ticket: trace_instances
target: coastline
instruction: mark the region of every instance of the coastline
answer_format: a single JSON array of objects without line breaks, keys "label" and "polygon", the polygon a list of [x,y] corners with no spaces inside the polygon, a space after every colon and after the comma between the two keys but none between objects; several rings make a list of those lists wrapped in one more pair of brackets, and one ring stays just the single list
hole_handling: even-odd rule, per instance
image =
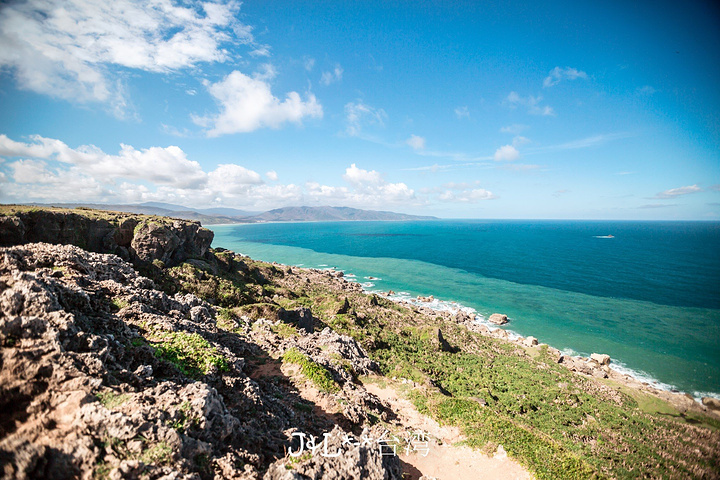
[{"label": "coastline", "polygon": [[[38,360],[21,353],[42,349],[42,375],[52,374],[50,386],[31,390],[34,404],[44,406],[24,416],[27,403],[19,400],[2,413],[17,426],[0,448],[9,458],[25,459],[19,441],[37,449],[38,458],[71,460],[77,472],[113,472],[113,478],[128,468],[156,477],[174,470],[201,473],[210,465],[225,476],[237,471],[240,458],[250,478],[317,465],[311,457],[298,463],[287,456],[291,432],[363,431],[366,427],[380,434],[388,429],[399,436],[413,426],[364,386],[372,372],[379,374],[377,382],[394,386],[420,414],[455,428],[484,453],[506,452],[540,478],[589,478],[596,475],[663,477],[686,478],[696,472],[712,476],[719,464],[720,403],[700,405],[686,396],[662,392],[611,371],[604,356],[589,360],[568,355],[529,337],[516,337],[503,328],[490,329],[476,313],[459,303],[384,298],[371,290],[395,285],[394,270],[417,276],[420,271],[387,258],[343,264],[340,257],[296,256],[281,263],[253,260],[264,255],[242,256],[242,243],[212,250],[213,233],[193,223],[147,217],[72,217],[77,222],[66,230],[40,229],[41,237],[18,235],[3,257],[6,284],[12,287],[4,292],[4,371],[15,385],[42,386],[45,377],[26,378],[38,369]],[[431,280],[409,290],[435,291],[447,298],[459,285],[445,270],[429,270]],[[58,213],[35,211],[3,222],[11,227],[57,220]],[[96,233],[110,223],[122,244],[115,247],[84,241],[108,237]],[[108,431],[128,430],[119,443],[96,449],[82,446],[104,444]],[[168,251],[161,246],[174,235],[180,237],[183,250]],[[105,253],[94,253],[58,242],[68,240]],[[79,376],[70,395],[64,380]],[[335,472],[338,461],[316,459]],[[198,464],[198,440],[208,443]],[[287,266],[304,261],[322,269]],[[78,359],[88,361],[81,371],[75,367]],[[60,238],[66,231],[83,235]],[[22,464],[23,472],[36,464]]]},{"label": "coastline", "polygon": [[[567,348],[561,349],[545,343],[531,335],[523,336],[509,328],[503,328],[488,321],[483,315],[478,313],[472,308],[453,301],[438,299],[431,293],[426,296],[413,297],[405,292],[397,293],[374,289],[375,285],[371,280],[383,280],[378,277],[369,276],[362,279],[367,281],[363,282],[351,273],[346,275],[344,270],[327,265],[316,268],[294,265],[293,267],[324,273],[329,273],[346,282],[358,284],[366,294],[378,295],[400,305],[425,313],[437,312],[443,314],[448,321],[459,315],[469,315],[480,333],[526,348],[531,346],[524,343],[528,339],[535,339],[537,348],[547,348],[550,353],[555,355],[559,361],[571,370],[589,377],[593,376],[593,369],[596,377],[598,369],[593,367],[603,367],[593,360]],[[704,413],[713,413],[720,419],[720,414],[705,407],[702,402],[703,397],[720,400],[720,392],[686,392],[678,389],[674,386],[660,381],[645,372],[636,370],[612,358],[607,366],[605,379],[642,393],[649,394],[671,403],[682,415],[688,410]],[[288,267],[275,261],[271,263]],[[603,354],[603,352],[592,352],[592,354]],[[578,368],[573,368],[576,364],[580,364]]]}]

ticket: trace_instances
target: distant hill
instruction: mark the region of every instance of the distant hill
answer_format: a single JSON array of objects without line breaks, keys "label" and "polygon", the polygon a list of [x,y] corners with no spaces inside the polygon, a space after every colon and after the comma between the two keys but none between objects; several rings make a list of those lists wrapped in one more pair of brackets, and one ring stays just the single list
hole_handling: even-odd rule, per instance
[{"label": "distant hill", "polygon": [[386,211],[380,211],[364,210],[346,207],[333,207],[327,206],[315,207],[301,206],[299,207],[288,207],[276,209],[257,215],[250,217],[253,221],[393,221],[416,220],[433,220],[438,218],[427,216],[417,216]]},{"label": "distant hill", "polygon": [[180,212],[193,211],[205,215],[231,217],[248,217],[263,213],[258,211],[249,211],[226,207],[217,207],[204,209],[190,208],[185,206],[158,202],[147,202],[140,204],[141,206],[156,207],[175,212]]},{"label": "distant hill", "polygon": [[[328,206],[312,207],[307,206],[279,208],[262,213],[252,212],[229,208],[221,207],[206,209],[195,209],[179,205],[156,202],[148,202],[141,204],[106,204],[56,203],[51,206],[63,208],[73,208],[84,207],[100,210],[164,216],[188,220],[200,221],[203,225],[284,221],[390,221],[433,220],[438,218],[427,216],[417,216],[386,211],[364,210],[346,207],[332,207]],[[40,204],[33,204],[40,206],[49,206]]]}]

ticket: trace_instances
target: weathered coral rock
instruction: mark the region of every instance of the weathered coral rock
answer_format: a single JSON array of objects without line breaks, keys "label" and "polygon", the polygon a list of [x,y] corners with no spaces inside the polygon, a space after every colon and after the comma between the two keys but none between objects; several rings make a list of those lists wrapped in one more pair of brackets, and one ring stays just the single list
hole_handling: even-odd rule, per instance
[{"label": "weathered coral rock", "polygon": [[600,354],[595,353],[591,354],[590,359],[596,361],[598,364],[603,365],[609,365],[611,361],[611,357],[609,355],[605,354]]},{"label": "weathered coral rock", "polygon": [[488,319],[488,321],[494,324],[498,325],[502,325],[508,323],[508,319],[507,315],[497,313],[493,313]]}]

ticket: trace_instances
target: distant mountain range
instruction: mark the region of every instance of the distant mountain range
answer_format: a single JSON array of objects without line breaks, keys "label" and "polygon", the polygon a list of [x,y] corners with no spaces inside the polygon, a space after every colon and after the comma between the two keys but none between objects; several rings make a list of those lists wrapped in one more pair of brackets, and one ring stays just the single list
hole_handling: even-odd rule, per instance
[{"label": "distant mountain range", "polygon": [[52,206],[66,208],[86,207],[100,210],[115,211],[164,216],[199,221],[205,225],[232,223],[254,223],[292,221],[296,222],[313,221],[397,221],[434,220],[438,217],[409,215],[394,212],[365,210],[346,207],[334,207],[328,206],[312,207],[306,206],[281,208],[263,212],[255,212],[223,207],[204,209],[195,209],[180,205],[156,202],[148,202],[140,204],[90,204],[70,203],[52,204]]}]

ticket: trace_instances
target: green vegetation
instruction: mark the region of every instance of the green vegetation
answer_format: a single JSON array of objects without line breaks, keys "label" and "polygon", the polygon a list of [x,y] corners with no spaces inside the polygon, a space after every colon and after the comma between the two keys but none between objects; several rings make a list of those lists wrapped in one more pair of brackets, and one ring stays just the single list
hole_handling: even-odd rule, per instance
[{"label": "green vegetation", "polygon": [[298,335],[297,328],[289,324],[280,322],[279,324],[270,327],[272,331],[282,338],[287,338]]},{"label": "green vegetation", "polygon": [[246,290],[244,282],[238,275],[229,274],[225,277],[212,274],[188,263],[184,263],[180,265],[163,271],[165,278],[165,282],[159,282],[166,285],[166,290],[174,291],[181,291],[187,293],[192,293],[210,303],[223,307],[232,307],[245,304],[250,302],[251,297]]},{"label": "green vegetation", "polygon": [[284,362],[298,364],[301,368],[301,373],[307,377],[312,382],[322,391],[329,393],[333,393],[339,391],[339,387],[328,370],[315,362],[295,348],[291,348],[285,352],[282,358]]},{"label": "green vegetation", "polygon": [[155,355],[175,365],[182,373],[195,378],[201,375],[205,375],[216,369],[221,372],[228,371],[228,365],[226,359],[218,353],[216,348],[211,346],[207,340],[195,333],[190,334],[185,332],[171,332],[159,334],[160,343],[156,348]]},{"label": "green vegetation", "polygon": [[197,427],[199,419],[192,415],[192,409],[190,403],[186,401],[181,405],[176,414],[177,419],[170,423],[173,429],[183,434],[186,430]]},{"label": "green vegetation", "polygon": [[692,464],[717,469],[718,457],[709,465],[707,458],[682,440],[688,433],[685,425],[644,413],[631,398],[581,378],[555,363],[532,360],[520,350],[489,338],[478,337],[473,340],[480,354],[438,352],[420,329],[405,328],[398,331],[379,332],[383,347],[373,352],[385,375],[408,378],[418,383],[437,386],[413,393],[411,398],[420,411],[432,416],[442,423],[461,427],[471,447],[481,448],[502,443],[507,452],[529,467],[540,479],[615,477],[620,478],[682,476],[692,475]]},{"label": "green vegetation", "polygon": [[116,297],[112,299],[112,303],[114,307],[118,310],[120,310],[123,308],[127,307],[129,304],[129,302],[123,299]]},{"label": "green vegetation", "polygon": [[173,450],[166,442],[160,442],[144,451],[140,458],[141,461],[147,464],[152,464],[169,465],[172,461]]},{"label": "green vegetation", "polygon": [[121,405],[129,400],[130,396],[126,394],[120,394],[116,393],[111,390],[106,391],[97,393],[96,395],[100,401],[102,405],[111,410]]}]

